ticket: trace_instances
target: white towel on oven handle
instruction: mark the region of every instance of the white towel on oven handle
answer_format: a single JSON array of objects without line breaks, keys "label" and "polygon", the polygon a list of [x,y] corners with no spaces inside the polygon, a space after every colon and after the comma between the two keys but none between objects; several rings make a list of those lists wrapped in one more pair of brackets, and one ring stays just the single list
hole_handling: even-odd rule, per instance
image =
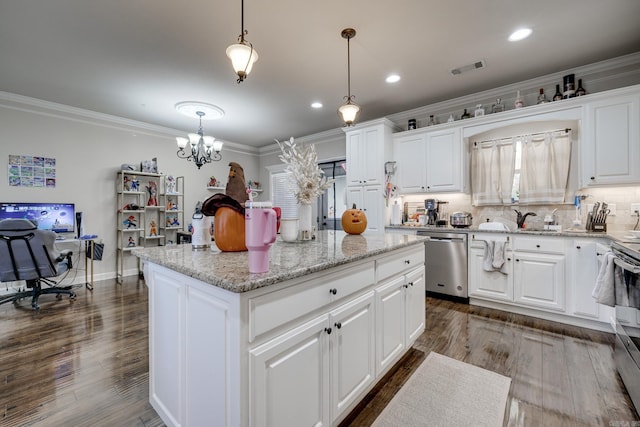
[{"label": "white towel on oven handle", "polygon": [[612,252],[606,252],[603,256],[603,260],[595,282],[595,286],[592,292],[592,296],[598,303],[614,307],[616,303],[616,277],[615,279],[616,270],[614,262],[615,256]]}]

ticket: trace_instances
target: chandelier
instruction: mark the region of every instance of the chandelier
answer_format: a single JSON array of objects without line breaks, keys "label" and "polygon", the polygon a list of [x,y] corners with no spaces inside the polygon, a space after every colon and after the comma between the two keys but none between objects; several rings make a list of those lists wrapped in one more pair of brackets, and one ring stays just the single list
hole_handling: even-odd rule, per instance
[{"label": "chandelier", "polygon": [[226,49],[226,53],[232,63],[235,72],[238,76],[237,83],[241,83],[248,75],[251,72],[253,64],[258,60],[258,54],[251,43],[247,40],[245,40],[245,35],[249,34],[244,27],[244,0],[241,0],[241,32],[238,38],[238,43],[231,45]]},{"label": "chandelier", "polygon": [[347,28],[341,31],[341,37],[347,39],[348,65],[348,95],[344,97],[347,102],[338,108],[338,113],[347,126],[352,126],[360,110],[360,106],[353,102],[355,96],[351,95],[350,88],[350,39],[356,36],[356,31],[351,28]]},{"label": "chandelier", "polygon": [[[176,104],[176,109],[183,114],[190,116],[196,115],[200,121],[198,133],[189,133],[188,138],[180,137],[176,138],[178,147],[177,156],[194,162],[199,169],[205,164],[223,159],[220,153],[224,142],[216,141],[214,137],[204,135],[202,123],[202,118],[207,114],[204,110],[212,111],[214,116],[218,115],[215,119],[223,116],[224,112],[217,107],[208,104],[200,105],[196,103],[189,102]],[[204,106],[208,108],[198,108]]]}]

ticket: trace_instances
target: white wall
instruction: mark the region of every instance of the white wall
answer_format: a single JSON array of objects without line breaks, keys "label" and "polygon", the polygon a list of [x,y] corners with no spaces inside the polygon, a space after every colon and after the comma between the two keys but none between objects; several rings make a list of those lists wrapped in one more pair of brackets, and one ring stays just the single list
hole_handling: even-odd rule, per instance
[{"label": "white wall", "polygon": [[[258,156],[248,147],[244,149],[236,144],[226,144],[223,148],[221,161],[205,165],[199,171],[193,163],[176,157],[175,136],[184,132],[158,128],[148,125],[14,96],[0,97],[0,162],[4,170],[0,175],[0,202],[56,202],[75,203],[77,211],[83,211],[85,233],[98,235],[105,244],[105,253],[102,261],[94,263],[97,280],[115,277],[116,229],[116,211],[115,180],[117,171],[123,163],[138,163],[142,160],[157,157],[159,172],[185,177],[185,217],[184,226],[188,225],[190,216],[197,201],[205,199],[213,194],[206,189],[211,174],[226,184],[230,161],[236,161],[244,167],[246,179],[258,179]],[[51,157],[57,160],[57,182],[55,188],[9,187],[7,167],[9,154]],[[126,266],[135,269],[135,258],[130,256]],[[141,180],[141,185],[146,185],[145,180]]]}]

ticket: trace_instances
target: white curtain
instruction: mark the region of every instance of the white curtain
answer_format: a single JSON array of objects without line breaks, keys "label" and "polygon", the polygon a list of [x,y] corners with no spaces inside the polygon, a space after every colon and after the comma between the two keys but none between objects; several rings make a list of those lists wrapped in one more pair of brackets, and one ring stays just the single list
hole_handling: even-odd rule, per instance
[{"label": "white curtain", "polygon": [[569,169],[571,153],[571,131],[563,132],[547,133],[537,136],[525,136],[522,140],[522,159],[520,175],[520,203],[560,203],[564,202],[566,188],[569,175]]},{"label": "white curtain", "polygon": [[511,204],[511,194],[514,176],[515,160],[515,142],[512,138],[474,143],[471,154],[472,190],[472,205],[477,206]]}]

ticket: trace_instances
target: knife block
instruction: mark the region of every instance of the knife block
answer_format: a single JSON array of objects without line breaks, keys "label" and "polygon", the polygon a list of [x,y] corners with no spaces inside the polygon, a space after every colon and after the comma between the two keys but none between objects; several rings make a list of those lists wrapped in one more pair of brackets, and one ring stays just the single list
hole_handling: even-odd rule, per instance
[{"label": "knife block", "polygon": [[586,230],[594,232],[607,232],[606,218],[607,217],[606,213],[602,219],[594,219],[594,218],[591,212],[589,212],[587,218]]}]

